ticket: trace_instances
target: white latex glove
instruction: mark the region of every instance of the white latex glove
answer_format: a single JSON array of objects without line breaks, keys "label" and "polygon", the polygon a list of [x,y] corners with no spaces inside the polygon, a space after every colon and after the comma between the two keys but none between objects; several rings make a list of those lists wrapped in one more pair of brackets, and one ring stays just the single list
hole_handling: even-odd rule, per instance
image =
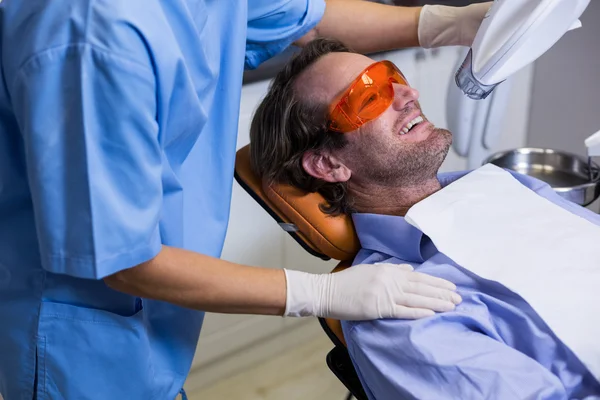
[{"label": "white latex glove", "polygon": [[285,270],[287,282],[287,298],[284,316],[313,316],[346,320],[369,320],[385,318],[406,319],[416,319],[434,315],[434,311],[452,311],[462,300],[456,292],[456,286],[448,281],[413,271],[409,264],[382,264],[358,265],[336,273],[324,274],[313,274],[291,270]]},{"label": "white latex glove", "polygon": [[420,15],[418,29],[418,36],[421,48],[433,48],[437,47],[458,45],[471,47],[474,39],[483,19],[493,2],[472,4],[464,7],[457,7],[438,5],[423,5]]}]

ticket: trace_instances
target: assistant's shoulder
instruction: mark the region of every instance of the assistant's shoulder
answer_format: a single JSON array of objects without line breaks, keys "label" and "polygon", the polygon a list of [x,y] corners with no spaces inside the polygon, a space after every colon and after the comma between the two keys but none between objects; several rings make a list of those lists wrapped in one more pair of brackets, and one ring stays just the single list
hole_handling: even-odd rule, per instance
[{"label": "assistant's shoulder", "polygon": [[268,17],[272,15],[281,15],[285,14],[288,16],[296,16],[300,19],[306,12],[307,8],[316,3],[324,2],[322,0],[248,0],[248,19],[251,20]]},{"label": "assistant's shoulder", "polygon": [[151,31],[159,32],[164,20],[161,16],[162,12],[158,0],[129,0],[125,1],[113,0],[98,1],[94,0],[32,0],[28,1],[6,0],[1,5],[2,23],[1,32],[3,68],[9,77],[17,73],[21,68],[40,54],[50,51],[56,51],[56,58],[65,57],[59,50],[69,46],[86,44],[110,53],[150,65],[150,57],[148,53],[146,34]]}]

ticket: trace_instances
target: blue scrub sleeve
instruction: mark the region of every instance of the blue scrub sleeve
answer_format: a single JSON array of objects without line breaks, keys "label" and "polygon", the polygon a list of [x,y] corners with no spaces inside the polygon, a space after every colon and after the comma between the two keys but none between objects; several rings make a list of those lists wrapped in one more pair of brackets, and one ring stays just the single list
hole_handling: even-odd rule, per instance
[{"label": "blue scrub sleeve", "polygon": [[325,0],[249,0],[248,5],[248,22],[245,63],[245,69],[251,69],[255,68],[268,59],[280,53],[315,27],[321,19],[325,10]]},{"label": "blue scrub sleeve", "polygon": [[465,318],[457,313],[447,313],[430,319],[410,321],[390,320],[358,323],[350,328],[346,336],[349,352],[356,367],[358,375],[373,399],[384,400],[394,400],[399,398],[420,399],[566,399],[565,388],[557,377],[534,360],[501,342],[489,337],[464,323]]},{"label": "blue scrub sleeve", "polygon": [[48,271],[84,278],[99,279],[151,259],[160,251],[161,245],[158,224],[162,202],[161,159],[156,118],[156,98],[154,74],[146,65],[85,44],[72,45],[51,49],[37,55],[22,67],[12,87],[14,110],[22,133],[42,265]]}]

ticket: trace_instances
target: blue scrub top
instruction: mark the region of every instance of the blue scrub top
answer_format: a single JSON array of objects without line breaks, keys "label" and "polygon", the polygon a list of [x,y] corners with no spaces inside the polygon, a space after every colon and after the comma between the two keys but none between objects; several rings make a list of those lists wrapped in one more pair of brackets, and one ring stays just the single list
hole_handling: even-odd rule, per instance
[{"label": "blue scrub top", "polygon": [[0,3],[1,66],[0,81],[0,393],[7,399],[32,399],[36,378],[38,398],[95,399],[173,399],[180,390],[191,365],[204,313],[119,293],[107,287],[101,278],[153,258],[164,244],[218,257],[221,253],[228,221],[243,70],[276,55],[315,26],[324,13],[324,0],[125,0],[5,0]]},{"label": "blue scrub top", "polygon": [[[463,301],[455,310],[419,320],[406,320],[344,321],[342,325],[350,356],[369,399],[386,400],[409,399],[537,399],[554,400],[599,398],[600,384],[572,351],[560,341],[528,303],[502,285],[481,278],[466,270],[438,251],[430,239],[400,216],[366,214],[357,214],[353,217],[362,248],[354,261],[355,264],[373,264],[377,262],[409,263],[416,271],[448,280],[456,284]],[[517,180],[541,196],[566,210],[600,226],[600,216],[561,197],[546,184],[528,176],[512,173]],[[466,174],[462,173],[440,174],[440,183],[445,186]]]}]

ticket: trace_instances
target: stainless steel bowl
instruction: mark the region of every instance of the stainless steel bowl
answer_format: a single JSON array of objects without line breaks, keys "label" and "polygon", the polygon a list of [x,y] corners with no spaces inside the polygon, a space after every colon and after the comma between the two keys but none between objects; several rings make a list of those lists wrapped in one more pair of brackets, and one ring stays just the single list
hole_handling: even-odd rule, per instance
[{"label": "stainless steel bowl", "polygon": [[497,153],[485,160],[484,164],[489,163],[537,178],[547,183],[561,196],[582,206],[587,206],[596,200],[600,195],[600,183],[598,177],[599,166],[593,162],[591,175],[587,160],[576,155],[551,149],[531,148],[520,148]]}]

